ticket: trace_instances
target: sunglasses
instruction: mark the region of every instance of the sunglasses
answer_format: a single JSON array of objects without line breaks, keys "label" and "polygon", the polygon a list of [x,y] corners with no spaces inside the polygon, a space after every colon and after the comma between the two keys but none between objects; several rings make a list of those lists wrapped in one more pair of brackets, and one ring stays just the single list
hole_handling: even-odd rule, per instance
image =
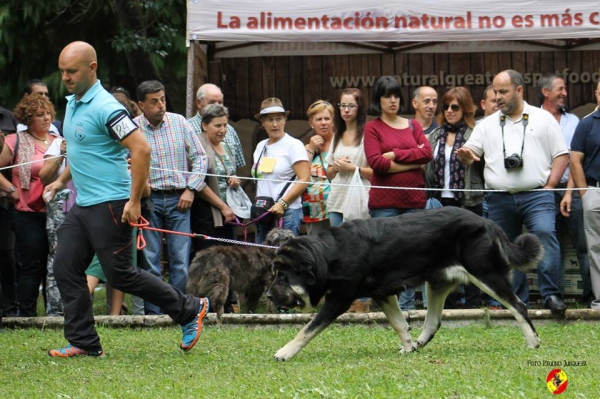
[{"label": "sunglasses", "polygon": [[358,104],[354,104],[338,103],[337,105],[339,109],[347,109],[352,110],[358,108]]},{"label": "sunglasses", "polygon": [[327,106],[331,106],[331,104],[329,102],[325,101],[321,101],[317,102],[313,104],[308,108],[311,109],[317,106],[322,104]]},{"label": "sunglasses", "polygon": [[457,112],[461,109],[460,105],[456,104],[451,104],[453,105],[448,104],[444,104],[442,107],[444,111],[446,111],[450,108],[453,110],[451,111]]}]

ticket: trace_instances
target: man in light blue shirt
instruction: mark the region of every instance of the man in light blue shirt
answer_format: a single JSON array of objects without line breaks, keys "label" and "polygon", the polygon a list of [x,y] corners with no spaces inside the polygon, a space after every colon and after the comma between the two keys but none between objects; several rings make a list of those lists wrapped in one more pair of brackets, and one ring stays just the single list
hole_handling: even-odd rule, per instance
[{"label": "man in light blue shirt", "polygon": [[[582,202],[578,190],[572,191],[554,191],[555,196],[557,213],[557,233],[566,229],[570,235],[571,241],[576,251],[579,266],[583,284],[583,299],[587,304],[592,298],[592,293],[589,262],[586,239],[584,231],[584,223]],[[537,87],[541,103],[541,108],[546,110],[552,114],[560,125],[565,140],[569,148],[576,128],[579,123],[579,117],[565,111],[565,104],[568,93],[564,79],[558,75],[550,74],[544,76],[538,80]],[[575,188],[574,182],[570,176],[570,170],[568,166],[556,188]]]},{"label": "man in light blue shirt", "polygon": [[[202,328],[202,322],[209,308],[208,300],[186,295],[146,271],[135,268],[132,260],[133,230],[130,222],[137,223],[141,213],[140,199],[146,186],[150,161],[150,149],[143,135],[122,105],[102,87],[97,77],[97,59],[95,49],[86,42],[73,42],[65,47],[58,58],[63,83],[72,96],[67,97],[68,102],[64,123],[64,132],[67,143],[68,165],[56,181],[46,186],[43,197],[48,201],[52,200],[57,191],[64,189],[72,177],[78,193],[77,202],[71,209],[57,232],[58,245],[54,265],[55,277],[64,305],[64,332],[69,344],[62,348],[49,350],[49,357],[105,356],[95,327],[92,305],[84,272],[96,253],[108,282],[114,288],[154,302],[166,311],[173,320],[182,326],[183,335],[180,349],[189,351],[198,341]],[[131,176],[126,158],[127,149],[131,155]]]}]

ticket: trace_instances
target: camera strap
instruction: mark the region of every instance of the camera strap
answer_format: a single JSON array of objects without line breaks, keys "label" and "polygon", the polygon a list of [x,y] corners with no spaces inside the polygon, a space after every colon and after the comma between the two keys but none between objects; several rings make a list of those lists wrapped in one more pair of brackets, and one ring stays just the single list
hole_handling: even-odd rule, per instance
[{"label": "camera strap", "polygon": [[[521,159],[523,155],[525,138],[526,128],[528,124],[528,114],[523,114],[522,117],[523,131],[523,135],[521,151],[520,155]],[[505,141],[504,136],[504,127],[506,123],[506,115],[502,114],[500,116],[500,125],[502,130],[503,152],[504,159],[506,159]]]}]

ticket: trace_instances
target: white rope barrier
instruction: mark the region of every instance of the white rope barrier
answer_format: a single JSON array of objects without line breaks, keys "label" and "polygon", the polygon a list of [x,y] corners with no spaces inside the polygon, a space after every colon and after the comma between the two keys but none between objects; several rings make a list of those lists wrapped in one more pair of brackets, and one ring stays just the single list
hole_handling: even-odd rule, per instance
[{"label": "white rope barrier", "polygon": [[[259,181],[282,182],[288,182],[288,180],[274,179],[263,179],[245,176],[233,175],[225,175],[202,173],[203,176],[211,176],[221,178],[227,178],[234,177],[242,180]],[[395,190],[439,191],[445,191],[445,188],[427,188],[391,186],[378,186],[372,185],[364,187],[373,188]],[[359,185],[339,183],[321,182],[308,182],[306,183],[296,182],[297,184],[316,185],[347,187],[360,187]],[[459,192],[480,192],[484,193],[499,192],[509,192],[509,190],[489,189],[452,189],[448,191]],[[58,158],[62,156],[55,156],[47,157],[41,160],[36,160],[24,163],[0,167],[0,171],[6,170],[18,167],[22,165],[30,164]],[[538,188],[527,190],[521,190],[517,192],[557,191],[578,191],[582,188],[568,188],[556,188],[550,189]],[[152,167],[150,169],[159,171],[195,175],[199,173],[194,172]],[[586,187],[585,189],[599,189],[599,187]]]}]

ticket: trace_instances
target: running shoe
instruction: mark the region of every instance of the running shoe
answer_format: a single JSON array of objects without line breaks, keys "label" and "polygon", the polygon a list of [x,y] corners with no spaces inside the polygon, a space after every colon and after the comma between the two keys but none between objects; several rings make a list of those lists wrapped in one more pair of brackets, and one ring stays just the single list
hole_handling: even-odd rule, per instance
[{"label": "running shoe", "polygon": [[181,326],[183,335],[182,337],[182,341],[180,345],[180,349],[187,352],[193,348],[197,342],[201,334],[203,325],[204,319],[207,314],[209,310],[210,304],[208,298],[201,298],[201,304],[198,313],[192,321],[186,324]]},{"label": "running shoe", "polygon": [[60,357],[65,358],[85,356],[98,357],[103,357],[105,352],[101,351],[90,351],[84,350],[70,344],[69,344],[63,348],[50,350],[48,352],[49,357]]}]

